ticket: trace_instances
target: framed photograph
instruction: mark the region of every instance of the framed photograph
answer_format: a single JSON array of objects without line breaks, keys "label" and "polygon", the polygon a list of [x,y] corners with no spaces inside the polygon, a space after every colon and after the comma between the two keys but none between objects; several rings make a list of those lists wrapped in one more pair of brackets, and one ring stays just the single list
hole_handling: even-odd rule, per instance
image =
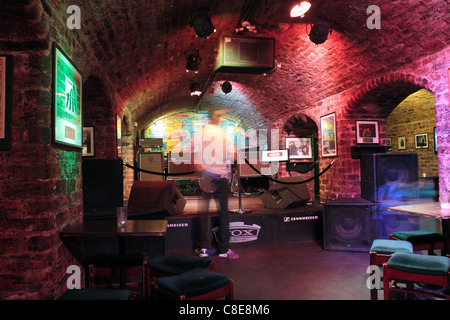
[{"label": "framed photograph", "polygon": [[95,152],[94,127],[83,127],[83,143],[82,156],[85,157],[91,157],[95,156]]},{"label": "framed photograph", "polygon": [[312,149],[312,138],[306,137],[286,137],[285,141],[286,149],[288,150],[289,160],[312,160],[313,156]]},{"label": "framed photograph", "polygon": [[83,145],[82,110],[82,87],[83,79],[80,72],[57,44],[53,43],[53,118],[53,137],[54,143],[60,144],[82,149]]},{"label": "framed photograph", "polygon": [[398,149],[401,150],[405,150],[406,148],[406,138],[404,137],[398,137]]},{"label": "framed photograph", "polygon": [[356,123],[356,143],[359,144],[380,144],[379,129],[378,121],[368,120],[357,120]]},{"label": "framed photograph", "polygon": [[117,154],[118,158],[122,158],[122,120],[118,114],[116,114],[116,132],[117,150]]},{"label": "framed photograph", "polygon": [[415,134],[415,145],[416,149],[428,148],[428,135],[427,133],[423,133],[421,134]]},{"label": "framed photograph", "polygon": [[11,133],[12,111],[12,89],[13,67],[13,55],[0,55],[0,150],[7,150],[11,149]]},{"label": "framed photograph", "polygon": [[386,138],[386,145],[388,146],[392,146],[392,139],[390,138]]},{"label": "framed photograph", "polygon": [[321,150],[322,157],[332,157],[337,156],[337,151],[336,128],[336,117],[335,113],[331,113],[320,118],[321,134]]}]

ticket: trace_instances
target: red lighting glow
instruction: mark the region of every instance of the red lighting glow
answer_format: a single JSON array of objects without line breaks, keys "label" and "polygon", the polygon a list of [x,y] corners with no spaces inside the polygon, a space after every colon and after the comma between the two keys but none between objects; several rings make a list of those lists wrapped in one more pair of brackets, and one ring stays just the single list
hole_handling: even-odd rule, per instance
[{"label": "red lighting glow", "polygon": [[304,1],[299,4],[296,5],[291,9],[290,16],[294,18],[295,17],[299,17],[303,18],[305,13],[310,9],[311,5],[308,1]]}]

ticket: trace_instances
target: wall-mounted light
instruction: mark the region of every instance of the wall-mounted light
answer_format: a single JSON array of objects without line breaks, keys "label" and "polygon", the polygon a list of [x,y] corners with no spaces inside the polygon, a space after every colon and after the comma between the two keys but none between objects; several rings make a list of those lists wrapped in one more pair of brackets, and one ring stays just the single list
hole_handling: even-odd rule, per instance
[{"label": "wall-mounted light", "polygon": [[232,91],[232,86],[230,82],[226,81],[225,82],[221,84],[222,91],[226,94]]},{"label": "wall-mounted light", "polygon": [[292,8],[290,12],[290,15],[292,18],[299,17],[303,18],[305,14],[311,7],[311,3],[307,1],[300,2],[302,3],[297,4],[293,7]]},{"label": "wall-mounted light", "polygon": [[200,63],[202,59],[199,54],[198,50],[192,50],[188,51],[185,51],[186,63],[186,72],[193,71],[196,73],[198,72]]},{"label": "wall-mounted light", "polygon": [[211,21],[210,17],[209,8],[200,8],[202,9],[195,10],[191,12],[190,23],[190,27],[194,27],[197,37],[204,38],[208,39],[211,34],[216,31]]},{"label": "wall-mounted light", "polygon": [[202,92],[200,88],[200,84],[197,82],[193,82],[190,86],[191,96],[200,96]]},{"label": "wall-mounted light", "polygon": [[321,44],[327,41],[328,35],[332,33],[332,31],[327,23],[323,21],[318,21],[313,25],[309,34],[308,35],[310,40],[317,45]]}]

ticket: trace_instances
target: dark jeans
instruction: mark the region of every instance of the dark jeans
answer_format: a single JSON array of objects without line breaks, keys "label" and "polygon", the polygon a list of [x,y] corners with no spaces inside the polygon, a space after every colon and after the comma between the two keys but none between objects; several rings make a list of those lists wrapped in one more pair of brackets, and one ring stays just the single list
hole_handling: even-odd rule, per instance
[{"label": "dark jeans", "polygon": [[216,200],[218,211],[218,230],[217,234],[218,250],[219,253],[226,253],[229,248],[229,226],[228,203],[228,178],[213,178],[211,182],[217,187],[216,191],[212,193],[205,193],[205,199],[200,201],[199,228],[199,232],[198,247],[210,249],[212,244],[212,234],[211,219],[209,216],[209,206],[212,195]]}]

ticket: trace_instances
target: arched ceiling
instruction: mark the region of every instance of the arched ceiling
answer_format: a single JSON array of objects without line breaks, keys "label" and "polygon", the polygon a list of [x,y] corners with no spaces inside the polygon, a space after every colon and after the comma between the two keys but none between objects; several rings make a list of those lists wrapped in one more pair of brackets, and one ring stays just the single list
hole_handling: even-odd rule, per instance
[{"label": "arched ceiling", "polygon": [[[244,18],[256,26],[258,33],[251,36],[274,37],[276,42],[275,57],[279,68],[268,76],[270,81],[259,75],[228,75],[230,79],[253,91],[254,96],[278,97],[278,114],[289,113],[290,105],[283,105],[283,101],[300,108],[352,87],[375,75],[379,75],[431,53],[439,51],[450,43],[448,0],[410,0],[406,1],[380,0],[375,2],[381,8],[381,30],[369,30],[366,25],[368,6],[375,3],[370,0],[312,0],[313,7],[303,19],[291,19],[288,12],[295,1],[280,0],[96,0],[51,0],[62,2],[61,6],[79,5],[82,13],[82,32],[92,48],[99,67],[108,78],[119,104],[128,109],[136,120],[144,118],[151,112],[161,113],[166,105],[183,105],[186,109],[198,107],[201,98],[191,98],[188,85],[194,81],[199,82],[206,90],[210,85],[217,90],[204,92],[209,95],[208,102],[215,103],[214,94],[224,94],[218,89],[219,81],[228,77],[212,73],[216,54],[215,49],[220,34],[231,35]],[[193,29],[189,25],[190,11],[206,6],[211,9],[211,19],[217,31],[208,39],[197,38]],[[321,19],[329,23],[333,31],[330,41],[316,48],[306,37],[306,23],[313,23]],[[198,48],[202,61],[198,74],[186,73],[184,51]],[[282,92],[278,89],[288,82],[299,84],[294,90]],[[270,110],[261,110],[257,118],[272,117]],[[240,117],[243,113],[236,112],[235,116]],[[220,97],[219,104],[225,98]]]}]

